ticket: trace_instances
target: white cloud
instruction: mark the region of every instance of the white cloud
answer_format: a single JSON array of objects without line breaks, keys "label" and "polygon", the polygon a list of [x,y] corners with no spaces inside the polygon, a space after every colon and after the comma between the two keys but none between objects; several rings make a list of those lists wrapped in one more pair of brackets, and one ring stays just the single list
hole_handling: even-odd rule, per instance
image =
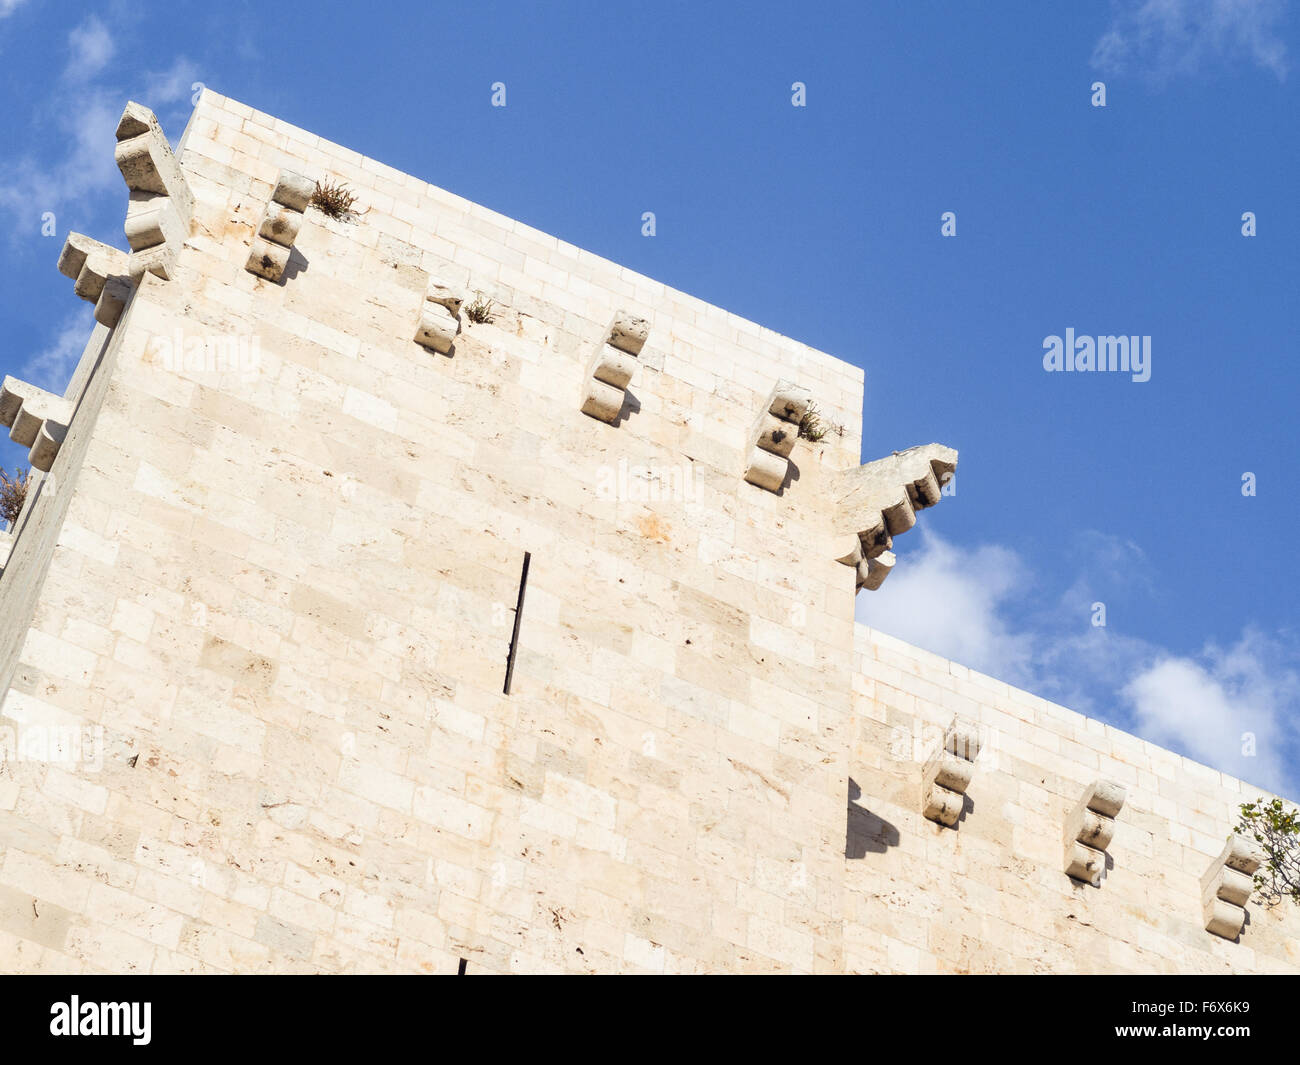
[{"label": "white cloud", "polygon": [[1286,665],[1279,645],[1257,633],[1247,632],[1235,646],[1226,652],[1212,645],[1203,650],[1199,661],[1188,657],[1164,657],[1133,678],[1122,691],[1134,709],[1136,727],[1143,737],[1183,752],[1190,757],[1257,784],[1294,794],[1295,773],[1288,769],[1286,756],[1297,738],[1294,723],[1286,708],[1300,697],[1300,677]]},{"label": "white cloud", "polygon": [[[167,70],[143,73],[129,90],[105,83],[100,76],[116,48],[104,24],[92,15],[69,35],[69,62],[62,78],[55,81],[47,91],[39,119],[54,134],[34,153],[0,162],[0,208],[14,216],[10,231],[14,239],[36,233],[46,210],[55,212],[60,235],[70,228],[87,229],[94,208],[106,208],[115,192],[114,206],[123,211],[126,191],[114,159],[115,131],[123,107],[132,93],[159,112],[160,121],[178,120],[188,112],[190,87],[197,78],[195,65],[182,55]],[[60,217],[76,208],[75,220]]]},{"label": "white cloud", "polygon": [[65,77],[71,80],[84,81],[92,79],[102,71],[115,53],[115,43],[105,24],[96,15],[92,15],[71,31],[68,38],[70,55]]},{"label": "white cloud", "polygon": [[144,95],[150,106],[157,112],[163,105],[184,102],[187,107],[191,106],[189,100],[193,93],[193,84],[199,80],[197,66],[187,58],[179,57],[169,70],[149,74],[145,81]]},{"label": "white cloud", "polygon": [[1092,65],[1109,74],[1139,72],[1161,82],[1173,76],[1194,74],[1210,63],[1236,62],[1243,59],[1274,73],[1281,81],[1287,73],[1286,49],[1277,27],[1286,9],[1282,0],[1121,0],[1112,23],[1093,48]]},{"label": "white cloud", "polygon": [[51,343],[41,351],[27,360],[21,371],[22,379],[57,395],[63,395],[94,327],[93,312],[88,304],[68,316]]},{"label": "white cloud", "polygon": [[1033,682],[1031,640],[1028,634],[1011,632],[1001,614],[1006,601],[1026,583],[1026,570],[1016,553],[998,546],[983,546],[967,552],[922,529],[918,552],[901,552],[899,565],[878,591],[858,594],[856,619],[913,644],[1018,685]]},{"label": "white cloud", "polygon": [[5,18],[12,14],[26,0],[0,0],[0,18]]},{"label": "white cloud", "polygon": [[[1300,776],[1292,756],[1300,751],[1300,724],[1288,709],[1300,708],[1300,678],[1284,643],[1248,630],[1228,652],[1211,645],[1195,656],[1177,655],[1142,638],[1117,632],[1113,612],[1104,628],[1091,626],[1092,603],[1105,601],[1119,589],[1154,592],[1143,552],[1134,543],[1094,531],[1080,535],[1073,556],[1086,559],[1084,571],[1060,596],[1051,596],[1016,552],[992,544],[964,550],[923,529],[918,541],[901,546],[899,564],[879,591],[859,593],[856,614],[859,621],[932,652],[1115,725],[1247,781],[1291,795],[1300,795]],[[1255,734],[1255,755],[1243,754],[1243,733]]]}]

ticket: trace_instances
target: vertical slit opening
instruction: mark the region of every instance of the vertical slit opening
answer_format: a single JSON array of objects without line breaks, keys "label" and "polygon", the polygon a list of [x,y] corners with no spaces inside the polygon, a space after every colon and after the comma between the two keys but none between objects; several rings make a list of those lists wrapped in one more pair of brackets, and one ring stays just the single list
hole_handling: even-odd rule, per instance
[{"label": "vertical slit opening", "polygon": [[503,691],[506,696],[510,694],[514,666],[519,636],[531,555],[526,550],[523,560],[512,634],[509,649]]}]

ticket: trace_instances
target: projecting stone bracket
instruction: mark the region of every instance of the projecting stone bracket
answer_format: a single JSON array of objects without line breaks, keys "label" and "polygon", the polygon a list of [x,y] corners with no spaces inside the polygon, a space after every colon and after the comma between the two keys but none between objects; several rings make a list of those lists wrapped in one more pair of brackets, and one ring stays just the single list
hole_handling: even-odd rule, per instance
[{"label": "projecting stone bracket", "polygon": [[780,491],[790,471],[789,457],[798,438],[800,424],[812,401],[811,391],[787,380],[780,380],[776,385],[750,433],[750,447],[744,479],[749,483],[774,493]]},{"label": "projecting stone bracket", "polygon": [[282,169],[254,240],[246,268],[250,272],[273,282],[279,282],[287,267],[294,242],[299,234],[306,209],[315,190],[315,182],[305,176]]},{"label": "projecting stone bracket", "polygon": [[1254,887],[1254,875],[1262,864],[1262,857],[1254,843],[1244,836],[1234,833],[1228,840],[1224,851],[1209,868],[1201,880],[1203,904],[1206,930],[1225,939],[1236,940],[1245,922],[1247,904]]},{"label": "projecting stone bracket", "polygon": [[10,427],[10,439],[29,449],[29,461],[32,467],[43,472],[49,471],[66,435],[73,411],[71,402],[10,376],[5,376],[0,387],[0,423]]},{"label": "projecting stone bracket", "polygon": [[981,748],[977,725],[956,717],[946,731],[939,749],[927,760],[922,771],[922,812],[924,817],[948,827],[956,826],[964,807],[965,793],[973,777],[974,761]]},{"label": "projecting stone bracket", "polygon": [[581,410],[589,416],[611,424],[616,421],[625,401],[627,388],[636,369],[638,358],[648,337],[648,321],[620,310],[615,316],[603,339],[588,364],[585,376]]},{"label": "projecting stone bracket", "polygon": [[955,450],[936,443],[911,448],[849,470],[839,475],[835,533],[846,549],[836,560],[857,570],[857,589],[876,590],[894,567],[893,538],[916,525],[916,512],[937,504],[956,467],[959,456]]},{"label": "projecting stone bracket", "polygon": [[464,299],[463,295],[436,281],[431,280],[428,286],[414,340],[425,347],[443,354],[449,354],[460,328],[460,313]]},{"label": "projecting stone bracket", "polygon": [[74,280],[74,290],[77,296],[95,305],[94,319],[110,328],[115,326],[134,289],[134,283],[129,274],[129,262],[126,253],[78,233],[70,233],[60,254],[58,265],[60,272]]},{"label": "projecting stone bracket", "polygon": [[1071,878],[1088,883],[1095,887],[1100,887],[1106,861],[1106,849],[1114,835],[1115,821],[1126,799],[1126,789],[1120,784],[1110,781],[1096,781],[1089,787],[1066,819],[1064,836],[1065,852],[1065,871]]},{"label": "projecting stone bracket", "polygon": [[167,280],[174,276],[176,258],[191,230],[195,201],[183,172],[153,112],[139,103],[128,102],[116,130],[115,159],[130,193],[124,230],[131,250],[128,273],[137,285],[147,271]]}]

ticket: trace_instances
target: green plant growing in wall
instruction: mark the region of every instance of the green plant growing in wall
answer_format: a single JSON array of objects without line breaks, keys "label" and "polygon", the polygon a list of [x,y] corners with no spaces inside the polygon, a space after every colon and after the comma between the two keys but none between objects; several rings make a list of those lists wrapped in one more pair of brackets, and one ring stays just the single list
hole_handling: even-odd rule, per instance
[{"label": "green plant growing in wall", "polygon": [[1243,803],[1240,808],[1240,820],[1238,831],[1253,838],[1263,851],[1264,860],[1254,879],[1257,892],[1270,905],[1287,898],[1300,905],[1300,809],[1289,807],[1280,799],[1266,800],[1259,798],[1253,802]]}]

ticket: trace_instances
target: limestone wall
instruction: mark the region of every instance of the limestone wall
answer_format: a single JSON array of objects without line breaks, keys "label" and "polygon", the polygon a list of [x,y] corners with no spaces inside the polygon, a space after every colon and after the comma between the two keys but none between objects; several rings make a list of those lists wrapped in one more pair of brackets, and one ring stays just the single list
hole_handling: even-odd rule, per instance
[{"label": "limestone wall", "polygon": [[[1240,944],[1198,930],[1199,874],[1228,830],[1235,786],[1143,744],[858,629],[852,623],[856,571],[836,561],[834,479],[859,463],[862,371],[207,91],[187,128],[180,159],[194,201],[193,230],[163,279],[147,273],[114,331],[98,416],[80,421],[80,468],[0,715],[0,727],[71,721],[101,730],[102,744],[77,761],[11,758],[0,772],[0,969],[31,971],[457,971],[701,971],[1297,967],[1296,934],[1256,908]],[[887,726],[945,725],[960,709],[994,730],[967,794],[975,809],[953,830],[919,819],[920,746],[897,758],[882,741]],[[1112,853],[1116,866],[1100,889],[1074,889],[1061,871],[1059,822],[1101,766],[1103,738],[1135,773]],[[758,418],[780,378],[801,383],[844,434],[795,444],[789,484],[778,494],[744,481]],[[359,196],[356,216],[335,221],[308,209],[277,282],[245,269],[282,170],[345,181]],[[595,353],[619,311],[649,322],[623,413],[611,425],[580,412]],[[432,284],[493,302],[493,322],[461,320],[448,355],[413,341]],[[502,691],[525,551],[531,562],[510,692]]]},{"label": "limestone wall", "polygon": [[[850,772],[857,798],[849,805],[844,944],[846,966],[856,971],[961,972],[1294,972],[1300,969],[1300,909],[1288,903],[1272,908],[1252,902],[1239,942],[1231,942],[1206,932],[1200,879],[1223,851],[1240,803],[1270,794],[1116,729],[859,625],[855,658],[855,707],[858,726]],[[921,817],[921,767],[956,714],[978,722],[983,742],[966,795],[969,801],[957,828],[945,828]],[[1114,780],[1127,788],[1099,889],[1063,874],[1063,834],[1067,816],[1093,780]]]}]

